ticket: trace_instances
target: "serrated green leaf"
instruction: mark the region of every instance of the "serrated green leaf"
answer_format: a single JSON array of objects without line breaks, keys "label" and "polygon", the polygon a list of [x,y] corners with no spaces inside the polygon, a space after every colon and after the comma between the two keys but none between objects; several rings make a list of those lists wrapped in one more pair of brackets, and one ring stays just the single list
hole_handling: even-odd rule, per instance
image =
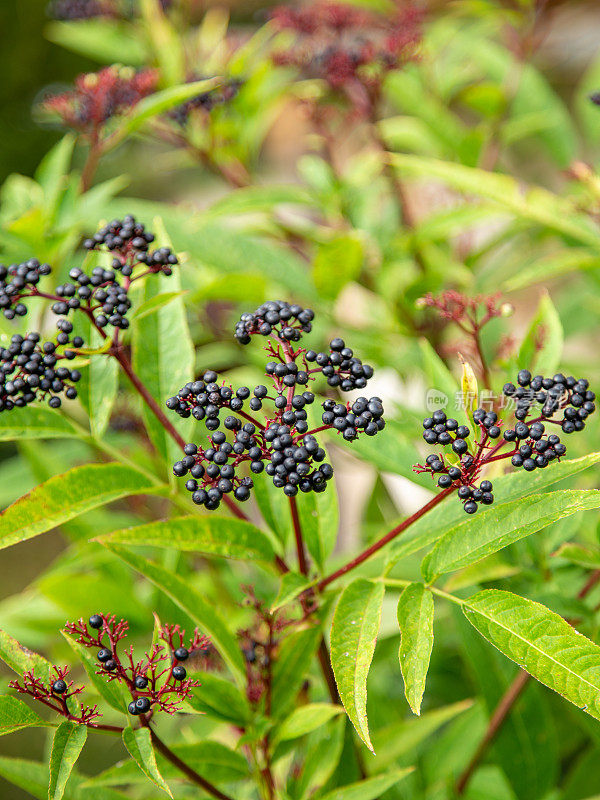
[{"label": "serrated green leaf", "polygon": [[338,788],[322,796],[322,800],[374,800],[404,778],[413,771],[413,767],[397,770],[370,778],[345,786]]},{"label": "serrated green leaf", "polygon": [[[600,453],[593,453],[577,459],[564,460],[550,464],[547,468],[530,473],[520,470],[494,479],[494,493],[496,505],[515,499],[526,497],[557,482],[568,478],[600,462]],[[462,505],[457,503],[455,497],[451,496],[433,509],[410,527],[403,536],[395,540],[390,547],[389,562],[393,563],[413,553],[438,541],[444,533],[452,529],[465,520]],[[487,514],[493,510],[489,508],[477,514],[477,522],[481,525],[486,524]]]},{"label": "serrated green leaf", "polygon": [[331,661],[340,697],[348,715],[360,737],[370,750],[373,750],[370,738],[366,712],[367,678],[374,651],[381,618],[382,605],[385,592],[385,585],[358,578],[345,588],[339,600],[334,613],[331,631]]},{"label": "serrated green leaf", "polygon": [[151,738],[150,730],[146,727],[134,729],[130,727],[126,727],[123,731],[122,736],[123,742],[126,748],[140,769],[147,778],[171,797],[173,796],[169,787],[160,773],[157,765]]},{"label": "serrated green leaf", "polygon": [[163,489],[160,485],[150,483],[147,477],[132,468],[116,463],[103,464],[93,464],[75,467],[64,474],[53,477],[40,485],[8,507],[0,516],[0,549],[34,537],[76,517],[83,513],[118,499],[132,495],[153,494]]},{"label": "serrated green leaf", "polygon": [[575,630],[568,622],[541,604],[503,590],[490,589],[481,591],[464,602],[463,611],[470,623],[501,652],[528,672],[535,678],[595,718],[600,719],[600,647]]},{"label": "serrated green leaf", "polygon": [[47,683],[51,666],[50,662],[37,653],[30,650],[22,645],[14,638],[4,630],[0,630],[0,659],[15,672],[20,675],[29,670],[33,670],[35,676]]},{"label": "serrated green leaf", "polygon": [[35,407],[31,406],[24,408],[16,408],[9,412],[2,414],[0,418],[0,441],[7,441],[23,439],[52,438],[69,438],[78,436],[78,432],[65,416],[58,411],[43,407]]},{"label": "serrated green leaf", "polygon": [[561,490],[545,494],[538,494],[496,506],[479,519],[471,518],[449,530],[422,563],[422,573],[428,582],[434,580],[436,576],[465,567],[561,519],[582,511],[600,507],[600,490]]},{"label": "serrated green leaf", "polygon": [[73,768],[83,748],[87,738],[87,727],[70,721],[66,720],[59,725],[54,735],[50,759],[50,777],[48,793],[48,800],[61,800]]},{"label": "serrated green leaf", "polygon": [[535,315],[521,345],[517,359],[518,369],[529,369],[543,375],[552,375],[561,363],[564,335],[559,315],[549,295],[545,292],[541,298]]},{"label": "serrated green leaf", "polygon": [[411,583],[402,593],[399,599],[397,613],[401,636],[399,651],[399,661],[405,688],[405,695],[414,714],[419,715],[433,643],[433,629],[434,607],[432,594],[421,583]]},{"label": "serrated green leaf", "polygon": [[339,714],[344,712],[343,706],[338,706],[328,703],[311,703],[296,709],[284,720],[276,732],[276,739],[279,741],[289,740],[301,737],[320,727]]},{"label": "serrated green leaf", "polygon": [[44,720],[28,706],[22,701],[15,697],[2,695],[0,698],[0,736],[29,727],[55,727],[54,723]]},{"label": "serrated green leaf", "polygon": [[211,515],[204,517],[186,517],[154,522],[144,525],[116,531],[98,538],[101,543],[124,545],[166,547],[188,552],[197,552],[234,559],[258,561],[270,563],[274,558],[273,548],[267,536],[253,524],[241,520]]},{"label": "serrated green leaf", "polygon": [[200,628],[210,636],[214,645],[230,668],[239,685],[245,686],[245,668],[240,648],[235,638],[229,631],[225,622],[215,607],[180,577],[160,566],[124,548],[109,544],[104,544],[108,549],[153,583],[194,620]]}]

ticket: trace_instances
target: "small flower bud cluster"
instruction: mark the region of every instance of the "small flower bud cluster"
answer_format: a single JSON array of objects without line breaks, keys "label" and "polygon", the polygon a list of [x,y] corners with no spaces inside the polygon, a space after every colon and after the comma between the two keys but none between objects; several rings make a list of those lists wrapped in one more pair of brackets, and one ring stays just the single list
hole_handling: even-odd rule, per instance
[{"label": "small flower bud cluster", "polygon": [[64,125],[86,134],[101,130],[103,126],[109,119],[126,114],[144,98],[156,90],[158,78],[157,72],[149,68],[137,72],[130,67],[113,65],[104,68],[98,72],[80,75],[76,80],[74,89],[48,98],[41,107],[49,114],[58,116]]},{"label": "small flower bud cluster", "polygon": [[367,364],[363,364],[361,360],[355,356],[351,348],[347,347],[343,339],[337,337],[330,342],[330,352],[317,352],[310,350],[305,353],[305,360],[310,363],[315,362],[324,376],[327,378],[327,382],[330,387],[338,387],[343,391],[348,391],[365,388],[368,380],[373,376],[373,368]]},{"label": "small flower bud cluster", "polygon": [[81,379],[80,371],[60,365],[61,361],[72,360],[77,353],[64,346],[69,345],[76,348],[84,344],[80,336],[71,338],[72,324],[66,320],[59,320],[59,331],[56,343],[48,341],[40,344],[41,338],[39,333],[31,332],[24,337],[16,334],[12,336],[10,346],[0,349],[0,411],[8,411],[14,408],[23,407],[37,400],[47,400],[51,408],[58,408],[61,404],[60,394],[71,400],[78,396],[74,385]]},{"label": "small flower bud cluster", "polygon": [[35,288],[43,276],[50,274],[52,268],[47,264],[42,264],[34,257],[25,262],[8,266],[0,265],[0,309],[6,318],[11,320],[18,316],[24,316],[28,313],[26,306],[21,300],[23,295],[28,296],[35,293]]}]

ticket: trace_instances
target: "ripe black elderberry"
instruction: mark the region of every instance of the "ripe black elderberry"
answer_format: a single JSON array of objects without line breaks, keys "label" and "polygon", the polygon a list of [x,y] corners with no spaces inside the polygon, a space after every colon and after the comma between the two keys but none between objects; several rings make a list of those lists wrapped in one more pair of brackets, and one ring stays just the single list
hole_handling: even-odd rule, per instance
[{"label": "ripe black elderberry", "polygon": [[145,676],[139,675],[135,678],[134,682],[136,689],[141,690],[145,690],[148,686],[148,680]]},{"label": "ripe black elderberry", "polygon": [[103,620],[101,616],[96,613],[89,618],[88,622],[91,628],[96,629],[100,629],[103,625]]},{"label": "ripe black elderberry", "polygon": [[65,681],[61,679],[55,681],[52,685],[52,692],[60,695],[64,694],[67,690],[67,685]]},{"label": "ripe black elderberry", "polygon": [[185,679],[187,674],[186,670],[182,665],[178,665],[172,668],[172,675],[173,679],[177,681],[181,681]]},{"label": "ripe black elderberry", "polygon": [[87,250],[101,249],[109,251],[113,256],[112,269],[119,271],[126,277],[130,277],[136,264],[144,264],[148,267],[150,272],[156,273],[161,272],[166,275],[171,275],[173,266],[179,263],[176,255],[167,247],[161,247],[153,251],[149,250],[149,244],[154,241],[155,235],[145,229],[144,225],[136,221],[135,216],[127,215],[121,220],[114,220],[102,228],[92,237],[83,241],[83,245]]},{"label": "ripe black elderberry", "polygon": [[77,398],[77,391],[74,386],[81,378],[81,372],[61,366],[59,362],[74,359],[75,351],[61,347],[70,344],[75,347],[81,347],[84,341],[79,337],[69,338],[73,328],[68,320],[60,320],[57,343],[47,341],[40,345],[40,334],[33,332],[24,337],[16,334],[12,336],[10,345],[6,348],[0,348],[0,411],[26,406],[38,399],[47,399],[51,408],[58,408],[61,404],[61,399],[58,395],[63,394],[69,399]]},{"label": "ripe black elderberry", "polygon": [[51,267],[47,264],[41,264],[38,259],[32,258],[25,262],[8,266],[0,265],[0,309],[6,318],[11,320],[18,316],[25,316],[27,312],[26,305],[20,301],[23,295],[28,296],[32,288],[36,286],[42,277],[51,273]]},{"label": "ripe black elderberry", "polygon": [[184,647],[180,647],[175,650],[173,654],[175,658],[179,661],[186,660],[189,656],[189,651]]},{"label": "ripe black elderberry", "polygon": [[311,309],[305,309],[296,304],[290,304],[284,301],[269,301],[260,306],[255,312],[243,314],[236,326],[234,334],[236,339],[242,344],[248,344],[251,340],[251,336],[257,334],[264,336],[276,335],[286,341],[299,341],[304,333],[311,332],[314,313]]},{"label": "ripe black elderberry", "polygon": [[346,347],[344,340],[340,338],[334,338],[330,343],[330,353],[310,351],[306,351],[305,358],[308,363],[316,362],[322,373],[327,379],[328,386],[338,387],[343,391],[348,391],[364,388],[374,372],[372,367],[367,364],[363,364],[361,360],[354,355],[352,349]]}]

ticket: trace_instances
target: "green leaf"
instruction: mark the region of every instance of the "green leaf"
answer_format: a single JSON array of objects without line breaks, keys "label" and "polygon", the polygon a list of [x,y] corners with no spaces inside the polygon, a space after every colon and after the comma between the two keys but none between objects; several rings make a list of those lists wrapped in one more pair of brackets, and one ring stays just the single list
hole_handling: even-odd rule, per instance
[{"label": "green leaf", "polygon": [[582,248],[571,247],[535,260],[522,266],[517,274],[509,278],[502,286],[502,290],[507,292],[514,291],[539,283],[544,284],[550,280],[555,279],[574,272],[582,272],[586,270],[597,270],[600,266],[600,258],[598,254]]},{"label": "green leaf", "polygon": [[345,588],[339,600],[334,613],[331,631],[331,661],[339,693],[347,713],[360,737],[370,750],[373,750],[370,738],[366,713],[367,678],[374,651],[381,618],[381,614],[385,588],[382,583],[374,583],[359,577]]},{"label": "green leaf", "polygon": [[44,209],[49,220],[54,222],[60,198],[67,185],[69,168],[76,140],[74,134],[70,133],[64,136],[43,158],[35,173],[36,179],[44,191]]},{"label": "green leaf", "polygon": [[20,675],[27,671],[32,670],[35,676],[47,683],[51,666],[50,662],[40,655],[28,649],[22,645],[14,638],[9,634],[0,629],[0,659],[10,668],[15,672]]},{"label": "green leaf", "polygon": [[321,634],[318,627],[310,627],[296,632],[285,638],[280,648],[278,657],[273,666],[272,687],[271,701],[274,715],[280,716],[286,713],[301,687],[315,653]]},{"label": "green leaf", "polygon": [[173,797],[170,789],[158,769],[151,739],[151,734],[148,728],[140,728],[134,729],[130,727],[126,727],[123,731],[122,737],[124,745],[140,769],[148,779],[165,792],[171,797]]},{"label": "green leaf", "polygon": [[26,705],[23,701],[11,696],[0,696],[0,736],[29,727],[54,727],[54,723],[49,722],[43,719]]},{"label": "green leaf", "polygon": [[419,715],[433,643],[433,629],[434,607],[432,594],[421,583],[411,583],[402,593],[399,599],[397,615],[401,633],[401,641],[399,651],[399,661],[405,687],[405,695],[414,714]]},{"label": "green leaf", "polygon": [[577,210],[575,205],[547,190],[537,187],[531,187],[524,189],[522,183],[511,176],[488,172],[484,170],[439,160],[409,155],[394,154],[391,158],[393,164],[402,174],[441,180],[459,191],[493,200],[519,218],[558,232],[598,251],[600,244],[594,225],[588,216]]},{"label": "green leaf", "polygon": [[[81,379],[78,384],[78,396],[90,419],[90,429],[93,436],[100,439],[106,431],[117,395],[119,366],[116,359],[104,354],[90,354],[89,365],[81,369]],[[91,350],[110,344],[110,340],[104,341],[86,318],[78,321],[77,330]]]},{"label": "green leaf", "polygon": [[281,741],[298,738],[309,733],[323,725],[337,715],[344,712],[344,708],[328,703],[311,703],[296,709],[284,720],[276,732],[276,740]]},{"label": "green leaf", "polygon": [[293,571],[289,571],[282,575],[279,590],[277,596],[271,606],[271,611],[273,612],[292,602],[299,595],[312,584],[307,577]]},{"label": "green leaf", "polygon": [[187,517],[155,522],[140,526],[119,530],[99,538],[99,542],[121,545],[149,546],[174,548],[180,551],[201,553],[235,559],[258,561],[270,563],[274,558],[273,548],[267,536],[259,529],[252,524],[241,520],[210,515],[203,517]]},{"label": "green leaf", "polygon": [[0,415],[0,441],[7,441],[23,439],[77,437],[78,433],[69,420],[58,411],[43,407],[30,406],[26,408],[15,408],[11,412]]},{"label": "green leaf", "polygon": [[430,583],[439,575],[465,567],[563,518],[582,511],[600,507],[600,490],[560,490],[551,493],[534,495],[494,507],[478,519],[473,518],[455,526],[446,533],[422,563],[422,574]]},{"label": "green leaf", "polygon": [[323,297],[333,299],[340,293],[347,283],[357,279],[360,273],[364,259],[362,241],[354,234],[342,234],[319,246],[313,264],[313,279],[316,287]]},{"label": "green leaf", "polygon": [[83,21],[69,22],[58,21],[50,23],[45,30],[46,38],[63,47],[104,64],[111,63],[121,63],[134,66],[142,66],[148,63],[148,54],[143,41],[134,27],[129,24],[101,19],[92,19]]},{"label": "green leaf", "polygon": [[479,592],[464,603],[463,611],[470,623],[501,652],[528,672],[535,678],[595,718],[600,719],[600,647],[578,632],[561,617],[540,604],[507,591],[490,589]]},{"label": "green leaf", "polygon": [[202,214],[206,217],[235,216],[247,213],[254,214],[265,211],[269,212],[279,205],[297,205],[310,206],[313,201],[310,194],[303,187],[295,185],[283,186],[248,186],[230,192],[215,202]]},{"label": "green leaf", "polygon": [[75,764],[83,748],[87,738],[87,727],[65,719],[59,726],[55,732],[50,759],[50,779],[48,793],[49,800],[60,800],[64,794],[65,788]]},{"label": "green leaf", "polygon": [[108,140],[109,146],[114,147],[130,135],[141,128],[147,121],[196,96],[217,87],[221,81],[218,77],[170,87],[154,93],[146,97],[134,106],[134,110],[124,118]]},{"label": "green leaf", "polygon": [[[555,462],[544,469],[530,473],[520,470],[494,479],[494,488],[495,504],[526,497],[557,482],[568,478],[592,466],[600,461],[600,453],[594,453],[577,459],[563,460],[559,463]],[[395,540],[390,547],[389,561],[392,563],[436,542],[445,532],[465,521],[462,505],[456,503],[456,498],[451,496],[438,506],[430,511],[410,527],[403,536]],[[477,514],[477,525],[484,525],[491,508]]]},{"label": "green leaf", "polygon": [[316,792],[326,785],[338,766],[343,750],[347,722],[345,717],[336,717],[323,728],[317,730],[310,736],[303,767],[294,796],[301,798],[316,796]]},{"label": "green leaf", "polygon": [[180,83],[185,79],[185,60],[184,45],[181,36],[171,23],[158,0],[141,0],[138,4],[144,25],[144,31],[152,46],[153,55],[159,66],[162,80],[170,85]]},{"label": "green leaf", "polygon": [[158,565],[121,547],[105,544],[108,549],[153,583],[187,614],[211,637],[216,648],[230,668],[239,685],[244,687],[246,678],[244,661],[236,639],[229,631],[225,622],[215,607],[198,592],[191,587],[188,582]]},{"label": "green leaf", "polygon": [[600,549],[596,548],[592,549],[575,543],[564,543],[557,551],[553,553],[553,557],[559,557],[566,560],[571,563],[581,566],[587,569],[600,569]]},{"label": "green leaf", "polygon": [[395,770],[385,774],[380,775],[338,788],[322,796],[320,800],[374,800],[412,772],[414,768],[411,767],[403,769]]},{"label": "green leaf", "polygon": [[98,666],[98,662],[95,656],[95,651],[89,649],[78,643],[70,636],[63,631],[60,631],[71,648],[81,661],[83,665],[88,677],[101,697],[113,708],[121,713],[125,713],[131,697],[125,694],[125,691],[118,681],[112,681],[108,682],[102,677],[97,674]]},{"label": "green leaf", "polygon": [[517,360],[519,369],[529,369],[543,375],[552,375],[561,363],[564,337],[561,321],[557,311],[549,295],[545,292],[541,298],[535,315],[521,345]]},{"label": "green leaf", "polygon": [[130,319],[141,319],[154,313],[179,297],[182,297],[187,293],[183,291],[177,291],[175,292],[165,292],[155,295],[145,302],[141,304],[135,309],[134,313],[130,315]]},{"label": "green leaf", "polygon": [[[243,755],[230,749],[217,741],[208,740],[171,746],[172,751],[190,767],[213,783],[222,783],[240,781],[249,778],[248,765]],[[98,787],[109,786],[136,785],[146,780],[134,762],[127,760],[110,767],[84,784],[81,788],[98,790]],[[181,772],[157,752],[156,758],[161,774],[169,780],[176,780],[182,777]]]},{"label": "green leaf", "polygon": [[234,723],[243,728],[250,718],[250,711],[246,697],[239,688],[227,680],[212,673],[202,673],[197,676],[202,685],[195,688],[187,701],[194,710],[218,719]]},{"label": "green leaf", "polygon": [[[185,383],[192,379],[194,367],[194,349],[189,331],[183,299],[179,297],[150,315],[133,320],[133,365],[137,375],[162,409],[167,398],[176,394]],[[180,453],[179,449],[151,411],[144,406],[144,420],[151,439],[159,454],[172,463]],[[180,267],[176,267],[172,275],[168,277],[161,274],[149,276],[145,279],[140,298],[145,304],[167,291],[180,291]],[[154,221],[157,246],[172,246],[165,232],[162,221],[158,217]],[[192,428],[193,418],[182,423],[174,419],[174,424],[186,439]]]},{"label": "green leaf", "polygon": [[163,489],[160,485],[153,484],[141,473],[129,467],[115,463],[78,466],[63,474],[51,478],[9,506],[0,516],[0,549],[34,537],[58,526],[90,510],[130,495],[153,494]]}]

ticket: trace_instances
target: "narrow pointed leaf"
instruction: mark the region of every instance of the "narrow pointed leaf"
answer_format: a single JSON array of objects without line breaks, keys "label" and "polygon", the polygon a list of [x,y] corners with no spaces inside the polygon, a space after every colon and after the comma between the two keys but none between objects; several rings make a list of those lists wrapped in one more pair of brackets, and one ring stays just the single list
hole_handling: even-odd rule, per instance
[{"label": "narrow pointed leaf", "polygon": [[284,640],[279,651],[278,657],[273,667],[272,692],[272,706],[274,715],[284,715],[294,700],[302,685],[313,658],[321,635],[317,626],[294,632]]},{"label": "narrow pointed leaf", "polygon": [[399,660],[405,688],[405,695],[414,714],[419,715],[433,643],[433,629],[434,607],[432,594],[421,583],[413,583],[404,590],[399,599],[397,613],[401,634],[401,641],[399,651]]},{"label": "narrow pointed leaf", "polygon": [[363,742],[372,750],[366,711],[367,689],[367,676],[373,656],[380,623],[385,588],[382,583],[376,583],[360,578],[346,587],[339,600],[334,614],[331,631],[331,661],[340,696],[349,717]]},{"label": "narrow pointed leaf", "polygon": [[559,520],[582,511],[600,507],[600,490],[561,490],[549,493],[534,495],[495,507],[479,519],[473,518],[455,526],[446,533],[422,563],[422,573],[427,581],[431,582],[436,576],[468,566],[497,551]]},{"label": "narrow pointed leaf", "polygon": [[230,668],[238,683],[245,686],[245,668],[240,648],[235,638],[229,631],[225,622],[215,607],[181,578],[162,567],[124,548],[106,544],[108,549],[153,583],[194,620],[202,631],[210,636],[214,645]]},{"label": "narrow pointed leaf", "polygon": [[171,797],[173,796],[169,787],[160,773],[157,765],[151,738],[150,732],[148,728],[140,728],[134,729],[130,727],[126,727],[122,733],[123,742],[128,751],[146,777]]},{"label": "narrow pointed leaf", "polygon": [[82,750],[87,738],[87,727],[65,719],[57,729],[54,736],[50,760],[50,778],[48,794],[49,800],[60,800],[63,795],[68,781],[74,766]]},{"label": "narrow pointed leaf", "polygon": [[276,740],[281,741],[298,738],[318,728],[339,714],[345,712],[341,706],[328,703],[311,703],[296,709],[285,719],[276,734]]},{"label": "narrow pointed leaf", "polygon": [[[600,462],[600,453],[596,452],[579,458],[554,462],[544,469],[539,469],[532,473],[528,473],[523,470],[515,471],[494,480],[495,507],[511,500],[527,497],[562,480],[566,479]],[[411,526],[402,537],[395,540],[391,545],[389,558],[392,563],[436,542],[445,533],[464,521],[465,515],[461,504],[457,503],[455,497],[451,496]],[[472,523],[476,526],[483,526],[494,509],[493,507],[479,511]]]},{"label": "narrow pointed leaf", "polygon": [[7,734],[29,727],[54,727],[54,723],[47,721],[43,719],[23,702],[17,698],[10,696],[0,696],[0,736]]},{"label": "narrow pointed leaf", "polygon": [[374,800],[412,772],[414,768],[411,767],[403,769],[397,770],[338,788],[322,796],[320,800]]},{"label": "narrow pointed leaf", "polygon": [[146,525],[116,531],[106,536],[100,537],[99,541],[118,544],[176,548],[180,551],[190,551],[236,559],[270,562],[275,558],[273,548],[267,536],[253,524],[241,520],[210,515],[205,517],[188,517],[150,523]]},{"label": "narrow pointed leaf", "polygon": [[578,632],[561,617],[540,604],[504,590],[483,590],[467,600],[463,606],[464,615],[474,627],[501,652],[528,672],[535,678],[595,718],[600,720],[600,647]]},{"label": "narrow pointed leaf", "polygon": [[8,414],[1,414],[0,419],[0,441],[7,441],[24,439],[51,438],[67,438],[79,436],[77,431],[67,418],[58,411],[42,406],[31,406],[24,408],[15,408]]},{"label": "narrow pointed leaf", "polygon": [[132,468],[116,463],[103,464],[92,464],[76,467],[63,474],[52,477],[15,502],[0,514],[0,549],[34,537],[95,508],[130,495],[153,494],[161,489],[160,484],[154,484],[146,476]]}]

